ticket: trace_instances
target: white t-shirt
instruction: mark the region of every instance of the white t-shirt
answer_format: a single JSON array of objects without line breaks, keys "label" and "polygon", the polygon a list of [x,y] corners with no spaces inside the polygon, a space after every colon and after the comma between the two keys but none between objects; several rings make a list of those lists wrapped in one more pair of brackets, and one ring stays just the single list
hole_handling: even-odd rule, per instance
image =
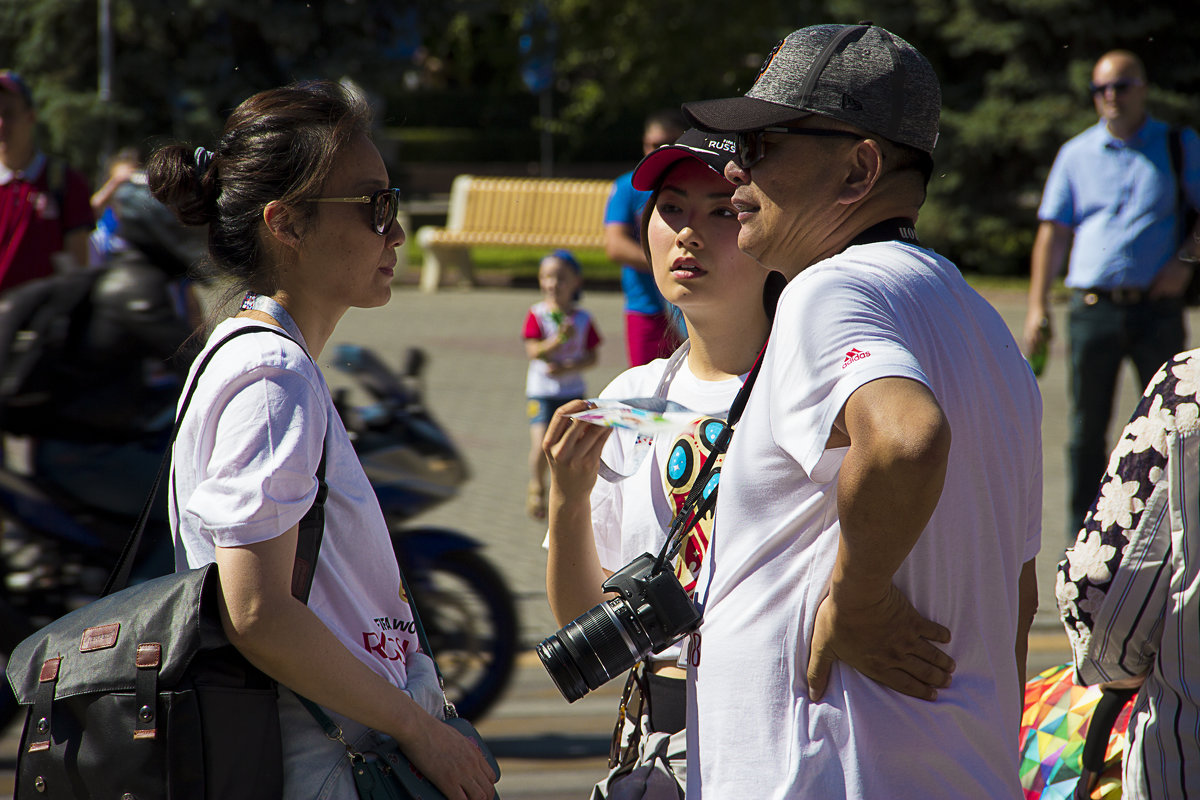
[{"label": "white t-shirt", "polygon": [[[384,517],[335,407],[324,378],[300,345],[266,331],[242,336],[221,347],[201,376],[175,444],[169,500],[178,569],[195,567],[215,561],[215,548],[245,545],[275,538],[297,523],[309,509],[317,492],[316,471],[325,440],[328,495],[325,506],[325,528],[308,606],[360,660],[398,687],[406,687],[406,663],[419,647],[409,606],[402,595],[399,573]],[[192,370],[215,343],[235,329],[264,323],[236,317],[218,325]],[[296,342],[303,342],[290,319],[280,320]]]},{"label": "white t-shirt", "polygon": [[[665,540],[665,533],[706,458],[714,430],[718,431],[744,378],[711,381],[701,380],[692,373],[684,357],[667,385],[665,397],[697,413],[694,420],[680,436],[658,436],[629,478],[615,482],[598,479],[591,495],[593,531],[599,560],[603,568],[614,573],[646,551],[657,555]],[[615,378],[599,396],[608,400],[654,397],[670,360],[660,359],[630,369]],[[610,467],[623,474],[634,466],[634,436],[623,432],[610,437],[601,456]],[[713,523],[710,511],[682,552],[687,555],[688,571],[695,575]],[[678,658],[678,644],[650,658],[672,662]],[[694,581],[683,578],[684,587],[690,589]]]},{"label": "white t-shirt", "polygon": [[[527,369],[526,396],[530,398],[582,398],[586,393],[585,382],[581,373],[577,371],[559,375],[550,375],[548,361],[544,359],[531,359]],[[572,335],[558,347],[551,360],[557,362],[578,360],[599,344],[599,338],[590,313],[577,307],[571,313],[571,321],[574,327]],[[552,310],[546,301],[540,301],[530,308],[525,325],[525,339],[544,340],[558,335],[561,324],[561,311]]]},{"label": "white t-shirt", "polygon": [[[1017,738],[1022,697],[1014,657],[1020,569],[1039,549],[1041,498],[1040,396],[1035,380],[1001,317],[963,281],[955,266],[930,252],[898,241],[857,246],[802,272],[781,297],[763,367],[725,460],[713,541],[695,595],[703,610],[699,664],[689,669],[688,798],[1019,798]],[[950,628],[954,640],[945,648],[958,664],[951,683],[932,704],[893,692],[841,664],[834,665],[824,698],[814,705],[807,697],[806,668],[815,612],[826,591],[838,547],[837,486],[845,449],[824,450],[833,422],[854,389],[888,375],[914,379],[930,387],[951,423],[952,441],[944,492],[929,524],[894,579],[921,614]]]}]

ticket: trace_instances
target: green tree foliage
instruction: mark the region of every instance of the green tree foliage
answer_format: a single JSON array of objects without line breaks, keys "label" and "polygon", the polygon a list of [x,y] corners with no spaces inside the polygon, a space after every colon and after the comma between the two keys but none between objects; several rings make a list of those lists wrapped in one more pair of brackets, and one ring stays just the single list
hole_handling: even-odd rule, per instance
[{"label": "green tree foliage", "polygon": [[558,121],[564,131],[609,127],[625,121],[629,134],[623,151],[636,155],[641,123],[648,111],[677,106],[683,101],[740,94],[748,90],[767,52],[789,31],[819,17],[817,0],[760,0],[753,4],[753,13],[738,18],[730,3],[692,0],[614,0],[602,4],[586,0],[555,0],[547,4],[563,45],[558,60],[559,82],[566,99]]},{"label": "green tree foliage", "polygon": [[[1095,58],[1111,48],[1128,48],[1144,58],[1152,81],[1151,112],[1172,122],[1195,125],[1200,104],[1200,60],[1194,56],[1199,25],[1193,3],[1174,0],[1135,3],[1101,0],[767,0],[741,4],[703,0],[544,0],[538,17],[531,0],[111,0],[116,59],[112,103],[97,100],[97,0],[0,0],[0,60],[26,74],[37,96],[44,146],[93,169],[106,148],[134,143],[146,146],[171,137],[204,142],[216,137],[224,113],[253,91],[304,77],[350,78],[377,100],[385,136],[400,142],[399,161],[537,160],[538,131],[553,131],[558,162],[633,161],[645,113],[683,101],[740,94],[749,88],[766,53],[788,31],[816,22],[873,20],[909,40],[930,58],[942,79],[944,108],[935,174],[920,225],[923,237],[969,270],[1022,274],[1026,269],[1042,184],[1058,146],[1096,120],[1086,87]],[[519,42],[535,16],[552,24],[534,33],[553,47],[554,78],[549,112],[522,83]]]},{"label": "green tree foliage", "polygon": [[[226,112],[252,92],[304,78],[350,78],[379,99],[400,83],[401,72],[418,46],[422,27],[440,32],[435,41],[439,46],[471,31],[456,21],[479,17],[480,3],[450,4],[426,0],[401,4],[385,0],[110,0],[115,56],[112,102],[104,104],[97,99],[99,61],[98,0],[0,0],[0,60],[23,73],[35,93],[45,146],[93,168],[111,126],[116,146],[132,143],[146,145],[163,138],[210,139],[216,136]],[[451,61],[454,81],[470,81],[487,69],[465,57]],[[466,55],[473,48],[465,46],[455,50]]]},{"label": "green tree foliage", "polygon": [[940,140],[935,152],[937,168],[919,227],[924,238],[969,270],[1007,274],[1026,273],[1042,186],[1059,146],[1097,120],[1087,87],[1095,60],[1106,51],[1123,47],[1141,55],[1152,81],[1151,112],[1174,123],[1196,125],[1200,103],[1200,66],[1194,56],[1195,38],[1200,29],[1195,13],[1161,2],[1135,4],[1101,0],[830,0],[830,9],[839,19],[870,18],[909,40],[931,59],[943,83],[943,110]]}]

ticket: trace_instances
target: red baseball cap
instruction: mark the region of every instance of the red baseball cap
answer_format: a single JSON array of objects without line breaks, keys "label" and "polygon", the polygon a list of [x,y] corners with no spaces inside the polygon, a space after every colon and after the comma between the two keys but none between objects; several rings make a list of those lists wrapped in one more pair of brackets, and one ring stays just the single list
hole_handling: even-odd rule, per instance
[{"label": "red baseball cap", "polygon": [[680,136],[673,144],[661,146],[644,157],[634,170],[632,177],[633,187],[640,191],[651,191],[655,189],[665,171],[683,158],[693,158],[702,162],[719,174],[723,174],[725,165],[735,156],[737,149],[735,137],[730,134],[706,132],[692,127]]}]

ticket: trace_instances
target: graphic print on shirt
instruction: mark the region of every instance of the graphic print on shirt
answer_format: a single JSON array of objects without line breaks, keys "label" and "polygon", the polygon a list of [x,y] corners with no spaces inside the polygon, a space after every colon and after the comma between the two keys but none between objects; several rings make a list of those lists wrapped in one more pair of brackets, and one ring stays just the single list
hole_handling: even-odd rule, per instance
[{"label": "graphic print on shirt", "polygon": [[[724,420],[706,416],[691,422],[670,446],[663,474],[664,484],[673,513],[678,513],[695,483],[695,479],[709,457],[714,443],[725,427]],[[688,529],[676,560],[676,574],[685,590],[691,595],[696,585],[696,577],[710,542],[715,509],[710,509]],[[719,482],[723,453],[718,455],[704,491],[705,498],[715,489]]]},{"label": "graphic print on shirt", "polygon": [[[379,659],[386,661],[399,661],[406,664],[408,652],[417,650],[415,621],[387,616],[373,617],[375,630],[362,631],[363,647]],[[399,593],[404,596],[403,587]]]}]

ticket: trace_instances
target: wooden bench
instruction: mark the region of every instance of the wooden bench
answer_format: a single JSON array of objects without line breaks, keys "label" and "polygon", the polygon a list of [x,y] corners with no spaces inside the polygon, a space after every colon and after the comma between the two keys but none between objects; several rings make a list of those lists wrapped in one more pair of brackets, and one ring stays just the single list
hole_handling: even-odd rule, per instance
[{"label": "wooden bench", "polygon": [[446,267],[458,267],[461,282],[470,285],[473,281],[470,247],[485,245],[495,246],[582,249],[604,249],[604,211],[613,181],[548,178],[486,177],[459,174],[452,182],[446,227],[425,226],[417,231],[417,242],[425,253],[419,288],[428,292],[437,291]]}]

